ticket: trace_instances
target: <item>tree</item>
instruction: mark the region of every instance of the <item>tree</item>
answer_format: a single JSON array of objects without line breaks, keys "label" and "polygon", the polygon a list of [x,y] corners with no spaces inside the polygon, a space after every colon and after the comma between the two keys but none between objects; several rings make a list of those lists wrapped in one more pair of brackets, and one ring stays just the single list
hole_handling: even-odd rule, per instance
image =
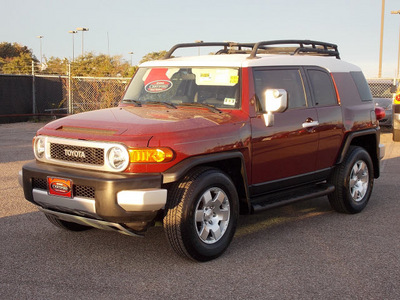
[{"label": "tree", "polygon": [[32,61],[37,61],[36,57],[33,55],[32,50],[25,46],[15,43],[2,42],[0,45],[0,73],[17,74],[31,74],[31,69]]},{"label": "tree", "polygon": [[167,51],[163,50],[162,51],[156,52],[152,52],[145,55],[139,63],[143,63],[147,61],[159,60],[163,58],[166,55]]},{"label": "tree", "polygon": [[16,58],[21,56],[21,54],[28,54],[33,60],[37,61],[36,57],[33,54],[32,50],[27,47],[28,46],[23,46],[17,43],[2,42],[1,44],[0,42],[0,58],[6,59],[9,58]]},{"label": "tree", "polygon": [[48,74],[63,75],[68,74],[68,61],[66,58],[62,59],[55,57],[51,57],[48,59],[45,58],[45,62],[43,66],[44,67],[42,70],[38,71],[43,74]]},{"label": "tree", "polygon": [[81,76],[104,77],[125,77],[129,75],[130,68],[131,68],[128,62],[121,60],[122,56],[116,55],[117,56],[112,56],[101,54],[96,56],[92,52],[85,55],[78,57],[74,62],[71,67],[71,71],[74,76]]},{"label": "tree", "polygon": [[3,59],[2,63],[0,64],[1,66],[1,73],[8,74],[30,74],[32,71],[32,57],[27,53],[22,53],[17,57],[13,58],[9,58]]}]

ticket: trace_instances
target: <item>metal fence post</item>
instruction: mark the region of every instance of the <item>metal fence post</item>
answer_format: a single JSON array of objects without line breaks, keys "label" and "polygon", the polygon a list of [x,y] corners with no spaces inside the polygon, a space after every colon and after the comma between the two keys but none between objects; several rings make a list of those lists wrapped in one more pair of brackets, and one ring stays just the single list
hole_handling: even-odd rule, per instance
[{"label": "metal fence post", "polygon": [[36,99],[35,82],[35,75],[34,66],[34,62],[33,60],[31,65],[32,67],[32,113],[35,114],[36,114]]},{"label": "metal fence post", "polygon": [[73,113],[73,105],[72,101],[73,101],[72,97],[71,84],[71,65],[69,62],[68,67],[68,113],[71,114]]}]

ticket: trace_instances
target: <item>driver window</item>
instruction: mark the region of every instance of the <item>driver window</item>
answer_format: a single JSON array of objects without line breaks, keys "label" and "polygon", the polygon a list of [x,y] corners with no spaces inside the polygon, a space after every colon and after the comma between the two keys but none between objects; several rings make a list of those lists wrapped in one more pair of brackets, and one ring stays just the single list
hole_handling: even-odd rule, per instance
[{"label": "driver window", "polygon": [[255,89],[257,98],[260,99],[266,89],[283,89],[287,91],[288,97],[288,109],[294,109],[303,108],[307,107],[306,100],[305,91],[303,81],[301,75],[300,70],[296,69],[272,69],[268,70],[254,70]]}]

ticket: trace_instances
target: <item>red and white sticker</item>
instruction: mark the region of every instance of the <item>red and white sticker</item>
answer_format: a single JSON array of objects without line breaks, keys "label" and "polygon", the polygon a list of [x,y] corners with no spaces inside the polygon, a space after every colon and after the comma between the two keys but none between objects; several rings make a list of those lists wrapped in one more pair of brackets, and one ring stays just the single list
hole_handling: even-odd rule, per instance
[{"label": "red and white sticker", "polygon": [[72,198],[73,195],[72,190],[73,185],[72,180],[59,178],[49,177],[47,178],[48,186],[48,194],[58,196]]},{"label": "red and white sticker", "polygon": [[164,92],[170,89],[173,85],[173,84],[171,81],[167,80],[157,80],[149,83],[145,86],[145,90],[149,93],[159,93]]}]

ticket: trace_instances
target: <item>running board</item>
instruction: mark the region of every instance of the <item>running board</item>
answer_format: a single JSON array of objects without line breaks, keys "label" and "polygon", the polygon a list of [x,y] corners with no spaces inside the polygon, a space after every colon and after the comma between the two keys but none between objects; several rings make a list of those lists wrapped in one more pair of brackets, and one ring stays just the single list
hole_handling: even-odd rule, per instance
[{"label": "running board", "polygon": [[289,204],[299,201],[324,196],[334,191],[336,186],[325,183],[311,186],[305,186],[298,188],[293,189],[283,192],[279,192],[261,196],[256,198],[252,199],[252,205],[254,212],[256,212],[272,208]]}]

